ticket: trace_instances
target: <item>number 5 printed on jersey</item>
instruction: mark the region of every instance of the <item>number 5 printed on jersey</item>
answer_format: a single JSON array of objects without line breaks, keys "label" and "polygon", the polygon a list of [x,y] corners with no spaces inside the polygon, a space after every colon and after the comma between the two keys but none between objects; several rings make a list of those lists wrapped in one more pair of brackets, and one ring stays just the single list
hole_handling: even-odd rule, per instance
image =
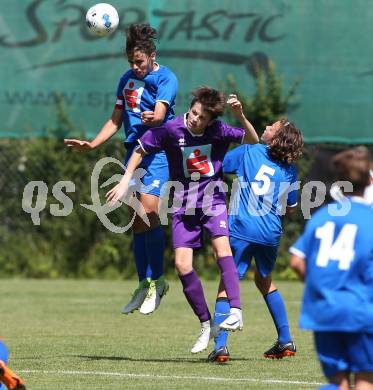
[{"label": "number 5 printed on jersey", "polygon": [[[269,191],[271,183],[271,178],[275,173],[275,169],[269,167],[265,165],[262,165],[256,175],[254,179],[254,180],[258,181],[252,183],[252,188],[255,194],[259,196],[265,194]],[[260,185],[258,185],[260,184],[256,182],[261,182],[264,184]]]}]

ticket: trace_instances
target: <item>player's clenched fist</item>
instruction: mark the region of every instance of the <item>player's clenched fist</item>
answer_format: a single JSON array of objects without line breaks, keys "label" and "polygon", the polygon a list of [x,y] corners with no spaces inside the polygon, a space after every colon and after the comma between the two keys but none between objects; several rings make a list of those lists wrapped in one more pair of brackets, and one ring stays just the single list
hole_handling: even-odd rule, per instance
[{"label": "player's clenched fist", "polygon": [[232,111],[235,115],[241,115],[243,114],[242,105],[240,101],[238,100],[237,95],[233,94],[228,95],[227,104],[231,107]]}]

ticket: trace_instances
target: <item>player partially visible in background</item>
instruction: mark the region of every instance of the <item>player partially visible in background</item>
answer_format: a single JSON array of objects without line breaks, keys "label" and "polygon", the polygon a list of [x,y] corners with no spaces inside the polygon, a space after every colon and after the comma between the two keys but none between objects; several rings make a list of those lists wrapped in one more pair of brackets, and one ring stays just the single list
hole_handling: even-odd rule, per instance
[{"label": "player partially visible in background", "polygon": [[8,389],[13,390],[24,390],[26,389],[24,381],[15,373],[7,366],[9,353],[7,348],[1,339],[0,342],[0,390],[5,388],[1,385],[4,384]]},{"label": "player partially visible in background", "polygon": [[337,180],[352,182],[353,192],[344,194],[345,198],[325,206],[318,210],[307,224],[302,235],[290,249],[292,254],[290,265],[305,283],[300,320],[300,328],[313,331],[316,350],[325,375],[331,383],[319,389],[349,390],[351,378],[357,390],[373,390],[373,209],[364,198],[364,192],[370,181],[371,160],[366,152],[358,148],[354,148],[339,153],[333,159]]},{"label": "player partially visible in background", "polygon": [[[233,173],[238,177],[240,186],[239,190],[236,194],[233,210],[230,210],[229,223],[230,243],[240,279],[244,278],[253,258],[256,264],[255,283],[261,293],[270,312],[277,330],[277,339],[274,345],[263,354],[267,358],[280,358],[296,354],[296,348],[290,333],[286,310],[282,297],[272,280],[271,273],[275,265],[279,243],[282,232],[282,216],[287,212],[292,212],[297,204],[297,190],[289,186],[297,182],[297,176],[296,169],[293,163],[302,156],[303,140],[301,132],[295,125],[284,118],[266,127],[261,138],[263,144],[249,145],[242,145],[229,152],[224,159],[223,168],[224,173]],[[228,333],[222,330],[215,340],[215,347],[208,357],[208,361],[215,362],[224,362],[230,359],[227,344]],[[230,307],[222,282],[215,307],[215,322],[219,323],[225,320],[230,311]]]},{"label": "player partially visible in background", "polygon": [[[131,70],[126,71],[120,79],[117,91],[117,101],[111,117],[105,124],[93,141],[66,139],[65,144],[79,150],[93,150],[104,143],[117,132],[124,123],[125,139],[124,145],[127,151],[125,166],[131,156],[139,138],[151,127],[158,126],[168,121],[174,117],[174,108],[178,85],[177,79],[172,71],[156,62],[156,47],[154,42],[157,36],[156,30],[147,24],[131,24],[128,29],[126,35],[126,53]],[[150,225],[145,224],[141,217],[136,215],[133,226],[133,247],[139,281],[139,285],[133,294],[131,301],[121,310],[125,315],[139,309],[142,314],[149,314],[157,308],[163,295],[168,291],[168,285],[163,276],[164,233],[158,218],[158,207],[161,187],[168,179],[168,166],[166,156],[163,151],[147,155],[143,160],[141,166],[147,171],[142,180],[143,185],[137,196],[147,215]]]},{"label": "player partially visible in background", "polygon": [[221,187],[223,186],[222,161],[231,143],[258,143],[258,137],[253,127],[243,114],[242,106],[235,95],[230,95],[227,102],[243,128],[232,127],[216,119],[224,113],[224,95],[217,90],[207,87],[200,87],[194,91],[189,111],[158,128],[149,130],[139,140],[139,147],[132,156],[125,174],[121,181],[107,195],[109,201],[115,202],[121,199],[128,189],[128,184],[136,168],[147,154],[165,150],[169,162],[171,179],[182,184],[182,191],[175,190],[175,198],[181,199],[181,207],[172,214],[172,236],[175,253],[175,266],[182,284],[185,297],[201,324],[200,334],[191,350],[192,354],[206,350],[214,329],[201,281],[193,267],[193,250],[202,247],[204,229],[209,233],[214,253],[227,294],[230,305],[230,314],[219,327],[230,330],[237,330],[243,327],[238,276],[229,244],[226,199],[225,191]]}]

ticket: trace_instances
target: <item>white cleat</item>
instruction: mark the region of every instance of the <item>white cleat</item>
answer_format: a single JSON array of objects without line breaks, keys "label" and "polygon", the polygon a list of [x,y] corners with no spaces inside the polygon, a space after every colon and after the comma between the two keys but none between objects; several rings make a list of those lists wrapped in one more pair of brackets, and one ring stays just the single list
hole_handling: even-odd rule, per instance
[{"label": "white cleat", "polygon": [[220,328],[223,329],[230,331],[242,330],[243,328],[242,310],[237,308],[231,308],[230,311],[230,315],[221,323],[219,325]]},{"label": "white cleat", "polygon": [[200,334],[191,350],[191,353],[195,354],[196,353],[202,352],[203,350],[207,349],[210,339],[211,339],[218,336],[220,330],[219,326],[215,325],[212,320],[210,320],[201,323],[201,329]]},{"label": "white cleat", "polygon": [[151,281],[146,297],[142,304],[140,308],[140,313],[146,315],[150,314],[156,310],[160,304],[162,298],[167,292],[169,288],[169,285],[162,275],[157,281]]},{"label": "white cleat", "polygon": [[150,286],[150,282],[148,279],[144,279],[133,293],[131,301],[124,307],[123,307],[121,311],[123,314],[127,314],[131,313],[140,308],[144,301],[147,295]]}]

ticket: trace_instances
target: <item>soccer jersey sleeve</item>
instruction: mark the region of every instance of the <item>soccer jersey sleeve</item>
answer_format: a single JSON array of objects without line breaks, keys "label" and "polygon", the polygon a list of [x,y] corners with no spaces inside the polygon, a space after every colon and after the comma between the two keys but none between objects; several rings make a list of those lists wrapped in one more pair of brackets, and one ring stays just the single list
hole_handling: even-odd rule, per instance
[{"label": "soccer jersey sleeve", "polygon": [[116,105],[115,103],[115,108],[119,109],[123,109],[124,103],[123,89],[124,87],[123,79],[121,78],[118,84],[116,96],[117,96]]},{"label": "soccer jersey sleeve", "polygon": [[314,220],[310,219],[305,226],[304,230],[302,234],[294,244],[290,247],[289,252],[293,254],[302,258],[307,258],[309,257],[312,244],[314,235]]},{"label": "soccer jersey sleeve", "polygon": [[223,172],[226,173],[236,173],[237,175],[237,172],[242,163],[244,156],[246,145],[242,145],[238,147],[237,147],[226,154],[226,155],[223,161]]},{"label": "soccer jersey sleeve", "polygon": [[141,148],[148,154],[154,153],[164,149],[166,144],[167,134],[167,129],[164,127],[156,127],[150,129],[144,133],[144,135],[137,141]]},{"label": "soccer jersey sleeve", "polygon": [[223,140],[230,143],[231,142],[241,144],[245,135],[245,131],[241,128],[232,127],[222,122],[221,121],[220,126],[221,136]]},{"label": "soccer jersey sleeve", "polygon": [[287,199],[287,206],[290,207],[295,207],[297,204],[297,198],[298,194],[297,185],[297,173],[296,169],[293,165],[291,168],[290,177],[290,185],[288,194]]},{"label": "soccer jersey sleeve", "polygon": [[176,77],[173,73],[169,71],[169,72],[161,74],[158,81],[158,87],[156,99],[157,103],[159,101],[166,103],[168,106],[172,106],[174,101],[176,97],[178,86],[178,82]]}]

